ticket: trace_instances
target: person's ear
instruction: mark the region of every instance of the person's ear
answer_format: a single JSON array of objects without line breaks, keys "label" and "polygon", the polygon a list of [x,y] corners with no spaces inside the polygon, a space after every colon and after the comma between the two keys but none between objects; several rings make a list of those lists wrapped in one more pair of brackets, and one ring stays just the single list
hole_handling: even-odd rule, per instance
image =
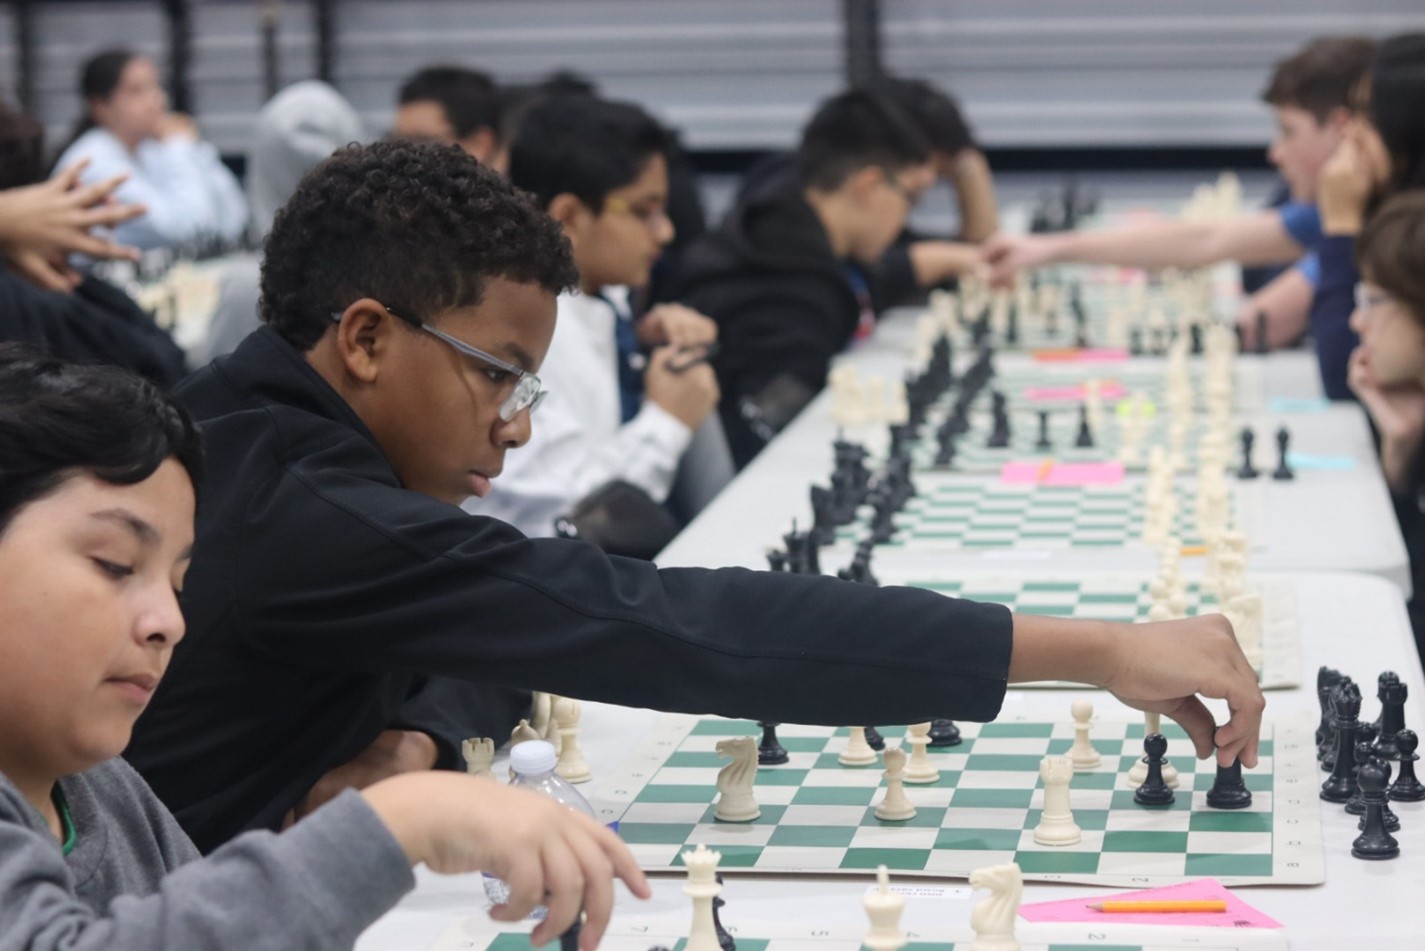
[{"label": "person's ear", "polygon": [[571,243],[576,243],[595,217],[581,199],[571,193],[559,193],[548,203],[547,214],[560,224]]},{"label": "person's ear", "polygon": [[482,164],[491,165],[491,159],[496,155],[498,145],[497,136],[495,130],[489,127],[482,127],[475,130],[465,137],[458,140],[458,144],[469,154]]},{"label": "person's ear", "polygon": [[876,166],[866,166],[852,173],[844,182],[842,187],[845,192],[853,201],[858,206],[868,203],[882,185],[884,171]]},{"label": "person's ear", "polygon": [[1344,135],[1351,124],[1354,114],[1347,107],[1341,106],[1330,110],[1321,124],[1322,128],[1339,136]]},{"label": "person's ear", "polygon": [[346,374],[355,382],[368,385],[377,382],[383,363],[391,353],[396,320],[380,303],[370,298],[360,298],[347,307],[337,325],[335,347],[338,359]]}]

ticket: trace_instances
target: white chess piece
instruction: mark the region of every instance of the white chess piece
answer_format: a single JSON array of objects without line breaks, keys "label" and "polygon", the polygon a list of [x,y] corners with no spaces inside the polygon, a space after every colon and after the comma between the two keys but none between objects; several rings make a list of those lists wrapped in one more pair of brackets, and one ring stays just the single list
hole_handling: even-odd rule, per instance
[{"label": "white chess piece", "polygon": [[877,871],[878,889],[863,896],[863,905],[871,924],[862,944],[873,951],[897,951],[907,944],[907,937],[900,929],[900,919],[904,908],[905,897],[890,890],[887,866],[879,865]]},{"label": "white chess piece", "polygon": [[1066,846],[1079,843],[1082,839],[1082,832],[1073,819],[1069,794],[1071,780],[1075,767],[1067,756],[1046,756],[1041,760],[1040,773],[1044,788],[1043,807],[1040,821],[1032,833],[1036,844],[1051,846]]},{"label": "white chess piece", "polygon": [[493,738],[483,737],[465,739],[462,743],[462,752],[466,765],[467,772],[473,775],[486,777],[491,779],[495,778],[491,767],[495,751],[495,744]]},{"label": "white chess piece", "polygon": [[1090,738],[1091,721],[1093,716],[1093,705],[1089,700],[1081,698],[1074,701],[1071,707],[1071,714],[1074,721],[1075,737],[1068,754],[1068,758],[1076,771],[1089,771],[1101,766],[1101,756],[1093,747]]},{"label": "white chess piece", "polygon": [[532,708],[530,724],[541,739],[550,740],[553,704],[557,698],[550,693],[535,691],[532,697]]},{"label": "white chess piece", "polygon": [[887,785],[886,794],[874,811],[876,818],[888,821],[904,821],[915,817],[917,811],[906,795],[904,786],[906,755],[902,749],[888,746],[884,754],[885,771],[884,775]]},{"label": "white chess piece", "polygon": [[845,766],[864,766],[874,764],[877,760],[877,754],[867,743],[864,726],[849,727],[850,734],[847,746],[838,757],[838,762]]},{"label": "white chess piece", "polygon": [[582,783],[592,779],[592,775],[578,742],[579,719],[581,711],[578,701],[562,696],[554,705],[553,713],[560,739],[560,748],[555,773],[570,783]]},{"label": "white chess piece", "polygon": [[905,782],[913,784],[933,784],[939,781],[940,774],[928,755],[929,737],[931,722],[908,725],[905,742],[911,746],[911,752],[905,772]]},{"label": "white chess piece", "polygon": [[717,820],[729,822],[751,822],[761,815],[760,807],[754,797],[753,787],[757,768],[757,741],[753,736],[720,740],[715,747],[717,755],[731,757],[731,762],[719,770],[716,781],[719,797],[715,805],[714,815]]},{"label": "white chess piece", "polygon": [[1020,945],[1015,936],[1015,924],[1023,892],[1022,873],[1015,863],[973,870],[968,878],[972,889],[989,889],[990,895],[971,908],[970,923],[975,935],[969,951],[1020,951]]},{"label": "white chess piece", "polygon": [[532,727],[527,720],[521,719],[512,731],[509,745],[511,748],[529,740],[540,739],[539,735]]},{"label": "white chess piece", "polygon": [[687,878],[682,891],[692,899],[693,907],[692,918],[685,951],[721,951],[713,915],[713,900],[723,889],[716,879],[716,869],[722,854],[708,849],[701,843],[696,849],[684,852],[682,857],[687,870]]}]

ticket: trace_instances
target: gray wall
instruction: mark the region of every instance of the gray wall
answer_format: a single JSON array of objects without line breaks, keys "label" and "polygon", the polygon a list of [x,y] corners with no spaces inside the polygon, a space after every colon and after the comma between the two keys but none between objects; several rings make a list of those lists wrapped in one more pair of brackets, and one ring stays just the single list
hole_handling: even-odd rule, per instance
[{"label": "gray wall", "polygon": [[[957,92],[982,140],[990,146],[1256,145],[1270,133],[1270,115],[1256,100],[1272,63],[1312,35],[1351,31],[1382,35],[1425,26],[1423,0],[1139,0],[881,0],[885,66],[895,73],[927,75]],[[561,66],[589,74],[611,95],[641,101],[681,128],[694,149],[787,147],[815,102],[841,85],[843,74],[842,2],[832,0],[336,0],[336,81],[377,132],[389,124],[395,87],[403,74],[432,61],[466,62],[486,68],[505,81],[527,80]],[[73,86],[85,55],[104,45],[129,44],[165,61],[166,27],[155,2],[112,0],[105,2],[47,2],[36,5],[38,111],[56,141],[67,131],[79,108]],[[195,109],[210,137],[227,152],[241,152],[262,92],[257,3],[243,0],[191,0],[194,27],[193,90]],[[283,79],[289,81],[315,74],[315,36],[309,0],[285,0],[280,35]],[[12,11],[0,6],[0,78],[15,76]]]}]

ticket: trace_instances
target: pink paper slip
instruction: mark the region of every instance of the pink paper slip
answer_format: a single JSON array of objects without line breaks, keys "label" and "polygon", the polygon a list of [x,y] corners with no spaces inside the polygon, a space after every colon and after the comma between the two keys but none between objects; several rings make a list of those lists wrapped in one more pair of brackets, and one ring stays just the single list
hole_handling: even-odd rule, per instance
[{"label": "pink paper slip", "polygon": [[[1282,928],[1280,923],[1246,903],[1214,879],[1200,879],[1177,885],[1145,890],[1115,892],[1102,896],[1021,905],[1019,913],[1025,921],[1061,923],[1097,922],[1148,925],[1193,926],[1243,928]],[[1226,912],[1190,913],[1104,913],[1089,908],[1090,904],[1108,900],[1204,900],[1223,899],[1228,903]]]},{"label": "pink paper slip", "polygon": [[1028,483],[1055,486],[1114,485],[1124,482],[1124,466],[1119,462],[1096,463],[1061,463],[1047,459],[1040,462],[1011,462],[1004,465],[1000,472],[1002,482],[1023,484]]},{"label": "pink paper slip", "polygon": [[1070,348],[1061,348],[1059,349],[1045,349],[1032,351],[1035,360],[1041,362],[1066,363],[1108,363],[1125,362],[1129,355],[1126,350],[1115,348],[1082,349]]},{"label": "pink paper slip", "polygon": [[[1086,399],[1086,388],[1082,385],[1036,387],[1025,389],[1025,399],[1035,402],[1080,401]],[[1125,398],[1129,392],[1118,382],[1104,382],[1099,389],[1100,398],[1109,401],[1116,401]]]}]

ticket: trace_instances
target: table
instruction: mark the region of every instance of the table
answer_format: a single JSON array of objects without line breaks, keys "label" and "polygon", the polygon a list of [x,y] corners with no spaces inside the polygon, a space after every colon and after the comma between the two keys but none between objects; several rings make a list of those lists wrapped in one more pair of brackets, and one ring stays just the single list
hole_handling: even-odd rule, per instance
[{"label": "table", "polygon": [[[1293,951],[1335,951],[1346,946],[1413,947],[1422,929],[1414,905],[1425,886],[1425,804],[1394,804],[1402,819],[1401,858],[1385,863],[1362,862],[1348,855],[1356,820],[1335,806],[1322,803],[1327,883],[1316,887],[1254,887],[1238,892],[1245,900],[1283,923]],[[1294,584],[1301,612],[1304,662],[1309,672],[1324,664],[1337,667],[1367,686],[1381,670],[1394,669],[1411,687],[1406,723],[1425,727],[1425,677],[1416,658],[1409,624],[1396,590],[1387,581],[1363,575],[1324,572],[1278,575]],[[420,869],[417,889],[361,937],[359,951],[426,951],[446,928],[466,916],[482,913],[486,903],[478,875],[439,877]],[[864,880],[727,878],[725,920],[784,920],[792,907],[797,919],[855,924],[864,921],[859,899],[865,888]],[[586,703],[581,741],[596,778],[582,789],[597,799],[600,772],[616,766],[658,716],[654,712]],[[972,901],[962,882],[940,883],[931,891],[939,896],[909,899],[904,924],[967,922]],[[655,879],[655,898],[650,908],[621,891],[617,913],[685,918],[690,912],[678,877]],[[1006,694],[1005,711],[1067,719],[1069,706],[1082,690],[1011,690]],[[1307,687],[1269,694],[1268,715],[1315,714],[1314,674]],[[1102,894],[1104,888],[1026,882],[1024,901],[1035,902]],[[1097,716],[1108,718],[1136,715],[1104,693],[1093,693]],[[1365,708],[1373,717],[1376,709],[1372,688]]]}]

